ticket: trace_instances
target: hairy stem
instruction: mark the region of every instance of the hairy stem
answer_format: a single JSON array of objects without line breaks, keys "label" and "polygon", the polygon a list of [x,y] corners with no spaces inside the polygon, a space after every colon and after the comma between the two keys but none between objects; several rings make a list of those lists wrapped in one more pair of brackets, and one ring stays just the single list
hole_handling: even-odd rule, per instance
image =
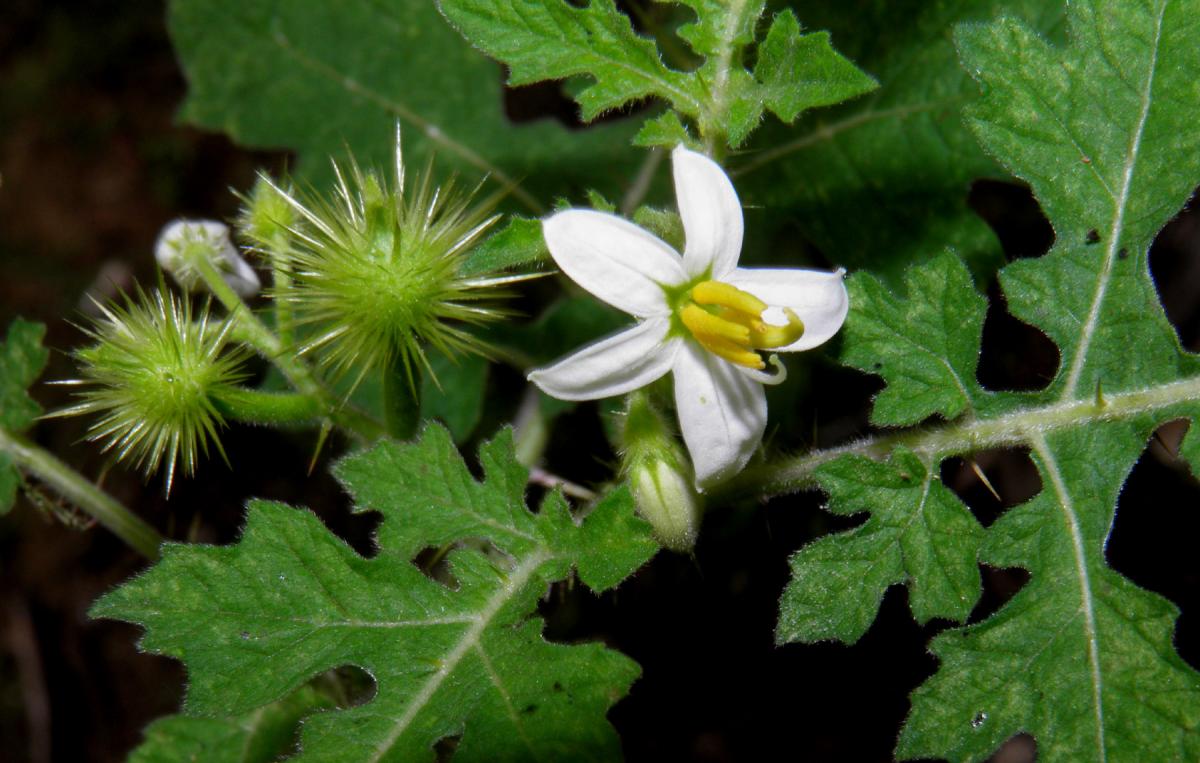
[{"label": "hairy stem", "polygon": [[274,425],[311,422],[322,417],[323,410],[319,402],[304,394],[269,392],[243,388],[228,388],[219,391],[213,395],[215,402],[223,415],[229,418],[248,423]]},{"label": "hairy stem", "polygon": [[36,477],[90,516],[148,559],[157,560],[162,537],[150,526],[124,506],[98,488],[91,482],[49,452],[39,447],[26,438],[0,428],[0,450],[21,470]]},{"label": "hairy stem", "polygon": [[261,355],[276,366],[298,392],[313,399],[321,408],[323,416],[338,426],[368,440],[376,439],[383,434],[383,427],[369,417],[340,402],[320,384],[305,363],[255,316],[248,306],[225,282],[212,264],[205,260],[197,263],[197,268],[207,286],[226,309],[234,322],[234,333],[237,338],[254,348]]},{"label": "hairy stem", "polygon": [[383,387],[385,426],[388,435],[397,440],[409,440],[416,436],[420,419],[420,393],[416,380],[412,379],[411,369],[400,360],[383,368]]},{"label": "hairy stem", "polygon": [[1200,377],[1194,377],[1136,391],[1114,394],[1087,400],[1075,400],[1022,409],[989,418],[965,419],[934,427],[909,429],[873,435],[852,443],[818,450],[749,468],[715,491],[717,498],[726,500],[741,497],[778,495],[797,491],[812,486],[814,471],[823,464],[847,454],[883,458],[899,447],[905,447],[930,460],[996,447],[1027,444],[1054,431],[1127,418],[1156,411],[1166,412],[1179,405],[1200,400]]}]

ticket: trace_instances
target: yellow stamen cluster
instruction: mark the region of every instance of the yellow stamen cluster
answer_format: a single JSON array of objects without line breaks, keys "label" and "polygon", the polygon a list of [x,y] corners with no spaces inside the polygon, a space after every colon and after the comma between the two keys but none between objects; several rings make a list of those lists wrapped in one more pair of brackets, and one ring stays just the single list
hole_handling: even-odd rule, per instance
[{"label": "yellow stamen cluster", "polygon": [[741,366],[761,370],[765,368],[765,363],[757,351],[787,346],[801,337],[804,331],[803,323],[790,308],[783,309],[789,323],[783,327],[765,323],[761,316],[769,306],[752,295],[726,283],[710,280],[699,283],[690,291],[690,299],[678,314],[684,325],[702,347],[720,357]]}]

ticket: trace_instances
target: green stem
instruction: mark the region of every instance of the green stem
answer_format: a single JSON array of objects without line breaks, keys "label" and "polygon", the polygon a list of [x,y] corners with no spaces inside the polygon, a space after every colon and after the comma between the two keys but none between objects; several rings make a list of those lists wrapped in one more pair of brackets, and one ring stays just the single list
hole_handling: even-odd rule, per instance
[{"label": "green stem", "polygon": [[1149,413],[1170,414],[1173,408],[1200,401],[1200,377],[1193,377],[1138,391],[1099,396],[1095,399],[1068,401],[1021,409],[987,418],[966,418],[941,426],[880,433],[846,445],[823,449],[749,468],[714,492],[717,501],[752,496],[765,497],[793,492],[813,486],[815,472],[820,466],[844,455],[857,455],[881,459],[903,446],[929,461],[991,448],[1029,444],[1031,439],[1062,430],[1097,423],[1122,420]]},{"label": "green stem", "polygon": [[276,296],[273,300],[276,329],[280,343],[285,348],[291,348],[295,342],[293,310],[289,299],[281,297],[291,291],[293,283],[288,250],[287,236],[274,236],[271,245],[271,258],[273,277],[273,285]]},{"label": "green stem", "polygon": [[385,424],[388,435],[397,440],[410,440],[416,435],[420,419],[420,391],[415,380],[411,378],[409,370],[401,360],[383,367],[383,392]]},{"label": "green stem", "polygon": [[298,392],[311,398],[321,406],[323,415],[341,428],[351,431],[367,441],[376,439],[384,433],[383,427],[369,417],[338,401],[320,384],[306,365],[270,331],[223,279],[214,266],[205,259],[196,263],[196,267],[210,290],[222,304],[235,322],[235,335],[242,341],[251,346],[270,362],[274,364]]},{"label": "green stem", "polygon": [[319,402],[304,394],[271,392],[235,387],[218,390],[213,396],[222,414],[233,419],[249,423],[272,425],[290,424],[310,422],[321,418],[324,411]]},{"label": "green stem", "polygon": [[36,477],[90,516],[148,559],[157,560],[162,537],[150,526],[77,472],[50,453],[34,444],[26,438],[0,428],[0,449],[19,469]]}]

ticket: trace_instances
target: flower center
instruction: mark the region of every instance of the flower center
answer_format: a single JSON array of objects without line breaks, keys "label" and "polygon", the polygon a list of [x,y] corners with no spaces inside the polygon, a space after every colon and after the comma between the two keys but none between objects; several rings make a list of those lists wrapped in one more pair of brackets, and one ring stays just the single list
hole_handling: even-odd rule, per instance
[{"label": "flower center", "polygon": [[762,317],[768,305],[752,295],[724,282],[708,280],[698,284],[691,289],[678,314],[683,324],[702,347],[729,362],[760,371],[767,366],[757,351],[788,346],[804,334],[803,323],[790,308],[784,308],[788,323],[782,326],[765,323]]}]

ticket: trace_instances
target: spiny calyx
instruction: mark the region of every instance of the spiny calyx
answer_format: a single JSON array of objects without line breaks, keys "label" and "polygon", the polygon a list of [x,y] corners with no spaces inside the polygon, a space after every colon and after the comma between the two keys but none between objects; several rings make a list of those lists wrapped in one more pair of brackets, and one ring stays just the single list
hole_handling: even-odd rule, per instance
[{"label": "spiny calyx", "polygon": [[788,346],[804,334],[804,324],[790,308],[783,309],[789,323],[781,326],[766,323],[762,316],[769,306],[756,297],[729,284],[708,279],[693,287],[679,312],[679,318],[698,343],[708,351],[734,364],[758,370],[765,370],[766,364],[757,351]]}]

